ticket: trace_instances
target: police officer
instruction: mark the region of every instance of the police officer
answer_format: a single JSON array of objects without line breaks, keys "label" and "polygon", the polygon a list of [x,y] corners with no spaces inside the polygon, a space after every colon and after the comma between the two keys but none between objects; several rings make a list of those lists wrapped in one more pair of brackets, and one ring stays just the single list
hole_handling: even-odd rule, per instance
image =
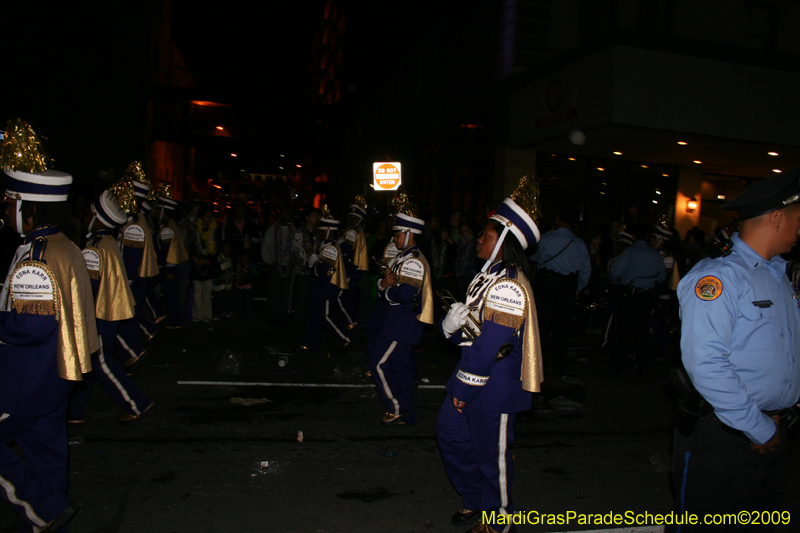
[{"label": "police officer", "polygon": [[638,371],[645,373],[649,370],[652,354],[648,344],[649,337],[650,319],[656,300],[656,286],[667,278],[663,258],[645,241],[650,233],[650,226],[641,222],[632,229],[635,243],[616,259],[609,272],[609,278],[612,284],[617,285],[618,302],[617,315],[617,346],[612,370],[616,372],[622,371],[629,358],[635,358]]},{"label": "police officer", "polygon": [[179,265],[188,259],[188,254],[184,245],[180,230],[172,215],[178,204],[172,198],[169,184],[162,184],[157,191],[157,211],[159,223],[158,236],[156,240],[156,250],[160,273],[161,290],[167,314],[167,329],[177,329],[181,327],[181,322],[177,291],[177,278]]},{"label": "police officer", "polygon": [[[120,418],[121,422],[132,422],[153,409],[154,403],[131,380],[113,355],[119,322],[134,317],[134,298],[124,268],[121,252],[112,234],[113,230],[127,223],[127,216],[118,205],[125,199],[132,209],[136,208],[132,183],[128,180],[122,180],[113,186],[111,190],[104,191],[90,206],[90,215],[88,241],[82,253],[90,276],[95,299],[95,311],[101,348],[92,356],[93,376],[113,399],[126,413]],[[89,376],[73,390],[68,409],[68,422],[81,423],[84,419],[84,412],[94,381]]]},{"label": "police officer", "polygon": [[119,323],[116,337],[117,341],[116,354],[118,359],[124,362],[126,368],[130,371],[140,364],[146,356],[146,349],[142,339],[150,340],[156,334],[156,325],[145,318],[143,312],[149,286],[152,280],[157,280],[159,268],[153,240],[153,232],[147,221],[147,216],[153,209],[147,198],[152,186],[144,173],[140,161],[131,161],[122,178],[131,180],[134,190],[138,212],[129,218],[128,222],[121,228],[118,236],[127,278],[130,284],[135,304],[133,317]]},{"label": "police officer", "polygon": [[543,354],[547,363],[545,367],[548,376],[560,378],[565,377],[567,369],[567,349],[576,297],[588,284],[591,273],[591,260],[585,243],[573,233],[572,228],[578,217],[570,209],[562,208],[556,218],[554,229],[544,234],[538,244],[536,253],[531,256],[531,260],[538,263],[538,268],[533,286],[536,297],[537,313],[539,317],[540,330],[544,332],[542,338]]},{"label": "police officer", "polygon": [[308,323],[302,344],[299,348],[305,351],[316,351],[320,331],[324,326],[342,343],[341,348],[346,349],[351,342],[346,332],[346,328],[337,309],[339,291],[348,288],[343,255],[336,239],[340,221],[333,218],[326,204],[322,209],[320,221],[317,227],[321,243],[319,255],[313,253],[308,260],[308,266],[312,268],[315,278],[311,292],[311,298],[308,308]]},{"label": "police officer", "polygon": [[648,239],[648,244],[659,253],[663,260],[667,278],[656,286],[656,300],[651,319],[651,324],[654,334],[657,347],[662,361],[672,361],[672,355],[669,333],[671,321],[675,312],[673,305],[675,292],[679,278],[679,272],[677,268],[675,258],[666,247],[674,233],[669,228],[665,217],[654,225],[653,231]]},{"label": "police officer", "polygon": [[[84,373],[91,371],[90,355],[99,347],[89,275],[80,251],[60,230],[58,224],[69,213],[66,201],[72,178],[69,174],[47,169],[48,159],[40,152],[35,134],[27,123],[18,119],[9,123],[0,152],[5,173],[6,194],[11,225],[25,240],[17,250],[0,296],[0,429],[0,495],[32,526],[45,531],[56,531],[71,519],[78,507],[68,497],[68,454],[65,416],[68,394]],[[6,444],[13,439],[22,450],[24,459]]]},{"label": "police officer", "polygon": [[[675,431],[673,473],[677,495],[673,509],[697,514],[775,511],[780,509],[789,474],[789,451],[783,418],[800,397],[800,310],[796,292],[786,275],[786,261],[779,255],[790,252],[800,232],[800,169],[794,169],[778,176],[758,181],[722,208],[737,211],[742,220],[740,231],[732,236],[733,246],[729,255],[701,260],[679,283],[678,292],[682,322],[682,360],[691,382],[704,400],[702,416],[694,427]],[[705,526],[683,526],[681,532],[698,531]]]},{"label": "police officer", "polygon": [[398,253],[389,263],[386,272],[377,282],[379,300],[368,325],[369,366],[381,400],[387,410],[380,423],[385,426],[416,424],[416,412],[413,406],[413,383],[416,377],[416,368],[413,347],[421,341],[424,324],[433,324],[433,300],[429,266],[416,240],[424,228],[424,221],[415,216],[416,210],[407,200],[404,193],[399,194],[405,198],[401,203],[393,225],[394,241]]},{"label": "police officer", "polygon": [[[485,512],[488,519],[477,523],[470,531],[477,533],[507,533],[516,529],[509,519],[514,512],[511,490],[514,470],[511,449],[513,442],[516,413],[530,409],[533,392],[539,392],[542,379],[542,365],[535,303],[527,272],[529,268],[524,250],[539,239],[539,231],[532,217],[534,206],[518,204],[514,199],[508,197],[487,222],[477,242],[477,256],[486,263],[470,285],[466,303],[455,303],[439,325],[442,335],[462,347],[461,359],[446,385],[447,395],[440,412],[436,427],[437,438],[448,477],[462,497],[463,509],[453,515],[451,521],[454,526],[471,522]],[[513,197],[520,197],[530,183],[525,177]],[[473,319],[481,326],[479,330],[472,324]]]}]

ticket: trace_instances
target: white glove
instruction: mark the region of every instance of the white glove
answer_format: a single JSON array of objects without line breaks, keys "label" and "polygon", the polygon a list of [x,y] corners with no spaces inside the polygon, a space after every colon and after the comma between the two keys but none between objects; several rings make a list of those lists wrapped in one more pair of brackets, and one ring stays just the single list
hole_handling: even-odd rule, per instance
[{"label": "white glove", "polygon": [[448,337],[460,329],[460,327],[466,323],[467,318],[466,318],[470,311],[469,307],[460,302],[456,302],[451,307],[442,324],[442,328]]},{"label": "white glove", "polygon": [[309,258],[308,262],[308,266],[309,268],[313,268],[316,263],[318,262],[319,258],[320,257],[316,254],[312,254]]}]

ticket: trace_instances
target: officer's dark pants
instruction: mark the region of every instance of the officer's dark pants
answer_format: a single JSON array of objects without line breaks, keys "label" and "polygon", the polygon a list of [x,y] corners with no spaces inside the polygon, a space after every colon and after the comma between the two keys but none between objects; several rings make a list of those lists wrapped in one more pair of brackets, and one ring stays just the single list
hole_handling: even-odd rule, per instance
[{"label": "officer's dark pants", "polygon": [[[69,505],[70,501],[66,495],[68,488],[68,466],[67,435],[65,419],[67,401],[66,396],[57,409],[48,415],[32,418],[10,416],[0,422],[0,496],[11,504],[15,510],[32,524],[41,527],[53,520]],[[23,459],[13,450],[6,443],[14,439],[26,457]]]},{"label": "officer's dark pants", "polygon": [[629,357],[635,354],[635,360],[639,371],[644,372],[648,371],[653,358],[654,347],[649,333],[651,316],[655,303],[655,294],[653,290],[632,292],[628,289],[624,289],[618,302],[618,308],[617,337],[618,341],[613,371],[623,371],[628,364]]},{"label": "officer's dark pants", "polygon": [[413,406],[414,389],[413,384],[416,377],[415,359],[412,345],[379,336],[372,346],[369,353],[369,365],[381,400],[389,413],[397,415],[405,415],[403,421],[407,424],[412,425],[416,424],[416,413]]},{"label": "officer's dark pants", "polygon": [[85,407],[96,379],[106,391],[119,406],[129,414],[139,415],[150,405],[151,401],[132,381],[123,368],[111,354],[114,347],[118,322],[113,322],[97,319],[98,332],[100,336],[100,348],[92,357],[93,372],[84,375],[84,380],[77,383],[72,392],[70,398],[67,416],[67,420],[83,420]]},{"label": "officer's dark pants", "polygon": [[327,328],[339,341],[349,343],[350,340],[346,333],[346,328],[337,311],[338,306],[337,297],[339,288],[332,284],[330,276],[316,278],[312,292],[312,298],[309,304],[308,326],[304,335],[303,345],[311,350],[317,349],[319,333],[323,327]]},{"label": "officer's dark pants", "polygon": [[542,336],[542,352],[545,375],[559,378],[566,375],[567,365],[567,351],[573,311],[577,286],[577,275],[562,275],[546,269],[540,269],[536,275],[534,285],[534,295],[540,332]]},{"label": "officer's dark pants", "polygon": [[[446,471],[451,482],[463,500],[463,508],[469,510],[505,512],[513,515],[513,503],[511,497],[514,470],[511,449],[514,438],[515,413],[506,414],[483,411],[466,405],[460,414],[454,407],[452,396],[447,394],[437,419],[436,434]],[[502,532],[506,525],[494,524],[493,529]]]},{"label": "officer's dark pants", "polygon": [[[760,512],[779,511],[788,480],[789,470],[789,447],[785,428],[781,426],[781,443],[774,452],[768,452],[762,455],[750,450],[750,441],[740,432],[728,428],[714,417],[707,417],[699,422],[693,433],[688,437],[676,431],[674,437],[673,466],[673,480],[676,496],[673,508],[674,513],[693,513],[699,516],[699,524],[694,526],[686,525],[666,527],[668,532],[690,533],[696,531],[772,531],[771,525],[757,525],[755,520],[762,522]],[[703,523],[704,514],[734,514],[749,510],[748,517],[760,516],[752,519],[749,526],[710,526]],[[774,512],[771,519],[778,518],[780,513]]]}]

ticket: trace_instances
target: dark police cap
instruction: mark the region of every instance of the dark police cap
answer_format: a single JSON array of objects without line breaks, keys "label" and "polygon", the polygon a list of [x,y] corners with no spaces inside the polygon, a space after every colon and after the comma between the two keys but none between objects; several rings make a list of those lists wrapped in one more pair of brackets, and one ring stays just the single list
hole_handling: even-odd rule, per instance
[{"label": "dark police cap", "polygon": [[741,219],[747,219],[759,216],[800,202],[800,166],[774,177],[764,179],[755,183],[747,188],[731,201],[722,205],[723,209],[736,211]]}]

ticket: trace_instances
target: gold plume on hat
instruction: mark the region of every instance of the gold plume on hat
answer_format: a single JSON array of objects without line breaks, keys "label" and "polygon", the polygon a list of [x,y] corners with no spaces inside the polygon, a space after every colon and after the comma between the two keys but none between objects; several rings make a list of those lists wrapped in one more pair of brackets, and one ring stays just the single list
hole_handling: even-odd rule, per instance
[{"label": "gold plume on hat", "polygon": [[534,176],[523,176],[520,181],[516,189],[511,193],[510,198],[532,218],[536,222],[539,217],[541,209],[539,204],[540,200],[540,191],[538,179]]},{"label": "gold plume on hat", "polygon": [[361,195],[356,195],[355,200],[355,205],[366,211],[367,207],[367,204],[365,198]]},{"label": "gold plume on hat", "polygon": [[152,185],[149,179],[147,178],[140,161],[136,160],[130,163],[126,169],[123,174],[123,178],[128,178],[132,180],[143,184],[151,187]]},{"label": "gold plume on hat", "polygon": [[666,214],[662,214],[656,223],[656,226],[668,232],[670,232],[670,226],[668,218]]},{"label": "gold plume on hat", "polygon": [[40,138],[26,121],[20,118],[10,120],[7,124],[4,139],[0,147],[0,167],[30,173],[39,173],[44,172],[49,168],[51,160],[46,154],[41,144]]},{"label": "gold plume on hat", "polygon": [[122,211],[130,216],[134,214],[138,211],[137,196],[136,198],[133,182],[130,178],[123,177],[110,187],[109,191],[113,196],[117,204]]},{"label": "gold plume on hat", "polygon": [[392,198],[391,203],[394,209],[396,215],[401,213],[405,215],[417,218],[418,208],[411,200],[405,191],[398,191],[398,193]]},{"label": "gold plume on hat", "polygon": [[156,188],[151,190],[156,190],[155,196],[158,198],[164,198],[172,200],[171,187],[170,183],[162,183]]},{"label": "gold plume on hat", "polygon": [[320,209],[320,214],[321,218],[324,218],[329,220],[333,220],[333,217],[330,211],[328,204],[323,204],[321,211]]}]

